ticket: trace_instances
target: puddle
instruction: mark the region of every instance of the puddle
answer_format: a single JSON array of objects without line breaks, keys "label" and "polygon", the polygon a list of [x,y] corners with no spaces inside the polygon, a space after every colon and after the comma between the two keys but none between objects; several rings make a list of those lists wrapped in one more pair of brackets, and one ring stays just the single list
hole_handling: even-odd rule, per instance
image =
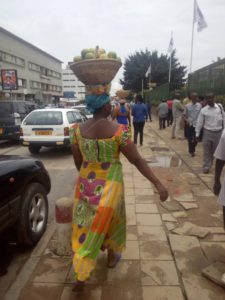
[{"label": "puddle", "polygon": [[166,152],[170,151],[170,149],[166,147],[150,147],[152,151],[161,152],[163,152],[168,151]]},{"label": "puddle", "polygon": [[159,156],[155,156],[147,160],[147,163],[152,167],[162,167],[166,168],[175,167],[180,167],[182,164],[182,160],[178,158],[175,156],[167,156],[157,155]]}]

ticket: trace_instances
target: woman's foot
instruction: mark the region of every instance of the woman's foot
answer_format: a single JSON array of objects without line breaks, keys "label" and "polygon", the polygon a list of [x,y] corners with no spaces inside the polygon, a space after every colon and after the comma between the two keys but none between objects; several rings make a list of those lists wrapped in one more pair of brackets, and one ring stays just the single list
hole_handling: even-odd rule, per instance
[{"label": "woman's foot", "polygon": [[108,264],[107,262],[108,268],[114,268],[120,260],[121,258],[121,254],[117,253],[116,253],[112,250],[108,250]]},{"label": "woman's foot", "polygon": [[85,284],[85,281],[81,281],[77,280],[74,284],[72,290],[74,292],[82,292],[84,288]]}]

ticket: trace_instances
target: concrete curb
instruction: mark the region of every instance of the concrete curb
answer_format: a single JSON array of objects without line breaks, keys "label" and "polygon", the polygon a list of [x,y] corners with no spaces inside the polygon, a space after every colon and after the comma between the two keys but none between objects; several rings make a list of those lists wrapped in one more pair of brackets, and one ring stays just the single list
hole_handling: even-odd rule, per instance
[{"label": "concrete curb", "polygon": [[22,268],[13,284],[10,287],[4,297],[3,300],[15,300],[19,298],[21,291],[28,281],[34,270],[40,259],[43,252],[47,246],[53,235],[55,231],[56,227],[56,225],[54,221],[52,221],[48,226],[46,232],[32,252],[30,256]]}]

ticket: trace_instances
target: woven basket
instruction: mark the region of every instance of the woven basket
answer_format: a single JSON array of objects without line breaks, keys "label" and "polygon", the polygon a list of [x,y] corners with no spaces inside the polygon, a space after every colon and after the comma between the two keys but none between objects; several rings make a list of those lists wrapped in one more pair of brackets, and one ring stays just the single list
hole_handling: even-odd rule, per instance
[{"label": "woven basket", "polygon": [[120,98],[121,99],[123,99],[129,96],[130,92],[129,90],[121,90],[123,89],[119,90],[116,92],[116,96]]},{"label": "woven basket", "polygon": [[70,65],[71,69],[81,82],[82,82],[86,85],[105,84],[109,83],[112,81],[119,69],[122,65],[122,63],[113,59],[89,59],[91,60],[87,60],[79,62],[74,63]]}]

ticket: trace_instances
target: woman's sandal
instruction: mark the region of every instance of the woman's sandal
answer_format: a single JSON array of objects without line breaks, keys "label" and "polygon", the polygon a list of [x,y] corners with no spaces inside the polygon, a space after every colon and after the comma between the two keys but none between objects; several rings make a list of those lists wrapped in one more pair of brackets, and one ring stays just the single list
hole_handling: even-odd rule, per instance
[{"label": "woman's sandal", "polygon": [[117,263],[119,262],[121,258],[121,254],[115,253],[117,254],[114,254],[115,257],[113,262],[109,262],[108,260],[108,265],[107,263],[108,268],[112,268],[116,267]]}]

